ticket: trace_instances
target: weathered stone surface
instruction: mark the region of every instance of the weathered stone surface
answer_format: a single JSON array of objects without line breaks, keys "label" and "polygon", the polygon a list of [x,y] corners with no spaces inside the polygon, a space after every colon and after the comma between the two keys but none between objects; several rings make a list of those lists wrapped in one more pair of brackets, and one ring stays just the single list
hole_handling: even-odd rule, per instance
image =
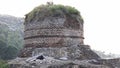
[{"label": "weathered stone surface", "polygon": [[71,36],[76,37],[74,36],[78,37],[77,36],[79,37],[84,35],[82,34],[83,32],[79,30],[80,31],[76,30],[74,30],[70,29],[72,30],[66,29],[58,29],[60,28],[56,29],[58,28],[54,29],[49,29],[45,28],[47,29],[33,29],[25,31],[25,39],[30,37],[33,36],[31,37],[36,36],[38,36],[43,35],[41,36],[45,35],[52,36],[57,36],[55,35],[60,36],[58,35],[63,36]]},{"label": "weathered stone surface", "polygon": [[98,59],[84,60],[66,60],[54,59],[54,57],[43,56],[46,58],[43,60],[39,60],[35,58],[38,56],[32,56],[34,57],[24,58],[17,58],[13,60],[10,62],[9,61],[10,68],[120,68],[120,58],[110,59]]},{"label": "weathered stone surface", "polygon": [[35,47],[33,46],[40,47],[62,47],[69,46],[67,47],[77,44],[75,43],[79,43],[79,44],[83,42],[79,42],[82,40],[78,38],[75,38],[73,41],[73,38],[69,38],[68,36],[68,38],[60,37],[49,37],[51,38],[47,37],[48,38],[44,37],[40,37],[42,38],[37,38],[29,39],[25,40],[26,44],[25,42],[25,47],[33,47],[31,46]]},{"label": "weathered stone surface", "polygon": [[79,46],[75,45],[77,46],[74,45],[73,46],[67,47],[60,47],[50,48],[52,47],[47,48],[45,47],[41,48],[37,48],[33,51],[32,56],[39,55],[41,53],[46,56],[50,56],[58,59],[64,57],[70,60],[70,59],[74,59],[75,60],[76,59],[81,60],[85,59],[83,60],[88,59],[96,59],[101,58],[99,56],[90,49],[88,45],[77,45]]},{"label": "weathered stone surface", "polygon": [[64,57],[68,58],[69,59],[76,59],[80,60],[87,59],[99,59],[100,58],[97,54],[92,51],[88,45],[81,45],[73,44],[72,46],[66,47],[58,47],[60,46],[54,47],[44,47],[38,48],[34,47],[36,48],[30,47],[28,47],[24,48],[23,52],[25,53],[23,53],[25,57],[26,55],[28,57],[38,55],[42,53],[43,54],[46,56],[48,56],[53,57],[58,59]]},{"label": "weathered stone surface", "polygon": [[[83,33],[83,22],[79,22],[79,21],[77,22],[79,26],[79,28],[77,29],[71,28],[67,28],[65,25],[65,20],[67,20],[66,18],[60,19],[58,16],[57,20],[55,17],[51,17],[47,18],[46,16],[45,20],[37,22],[29,23],[25,25],[25,42],[26,46],[27,44],[31,45],[29,44],[33,44],[37,45],[34,43],[38,43],[47,44],[49,46],[51,44],[53,45],[57,43],[57,44],[61,44],[68,41],[68,40],[65,39],[73,39],[71,40],[77,39],[80,41],[76,43],[83,44],[83,38],[84,40]],[[70,25],[76,28],[77,25],[73,24],[69,24],[70,27]],[[63,42],[58,42],[61,40],[63,40]],[[40,42],[41,41],[43,42]]]},{"label": "weathered stone surface", "polygon": [[[45,57],[45,59],[43,60],[39,60],[34,58],[36,57],[32,57],[28,58],[23,58],[25,59],[21,58],[18,58],[14,60],[9,63],[10,64],[10,68],[112,68],[112,67],[107,65],[101,64],[95,64],[88,62],[93,60],[73,60],[75,61],[71,60],[61,60],[55,59],[51,57]],[[13,64],[14,62],[14,66]]]},{"label": "weathered stone surface", "polygon": [[103,64],[109,66],[112,68],[120,68],[120,58],[115,58],[113,59],[101,59],[97,61],[101,64]]},{"label": "weathered stone surface", "polygon": [[[74,45],[78,45],[78,44],[82,45],[84,44],[83,25],[83,20],[80,14],[78,13],[80,12],[74,13],[74,12],[70,14],[69,13],[68,11],[67,13],[67,7],[66,9],[62,6],[63,9],[56,9],[54,13],[50,13],[50,11],[53,12],[53,10],[49,10],[49,8],[44,8],[46,9],[42,8],[41,10],[37,11],[34,9],[33,12],[35,11],[35,13],[32,13],[32,12],[26,15],[25,21],[24,26],[25,24],[25,37],[24,35],[25,43],[24,48],[21,52],[19,56],[22,57],[28,57],[32,55],[32,51],[37,48],[50,47],[54,47],[55,50],[55,47],[69,47]],[[46,7],[48,7],[47,5]]]}]

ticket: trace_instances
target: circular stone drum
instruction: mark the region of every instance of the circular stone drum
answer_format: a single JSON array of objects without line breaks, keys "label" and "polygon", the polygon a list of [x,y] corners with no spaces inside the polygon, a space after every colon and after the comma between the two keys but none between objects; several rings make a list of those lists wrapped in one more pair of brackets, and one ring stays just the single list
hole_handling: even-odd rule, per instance
[{"label": "circular stone drum", "polygon": [[[21,56],[27,56],[31,55],[31,51],[35,48],[48,47],[66,47],[73,46],[77,44],[81,44],[82,46],[83,42],[83,38],[84,40],[83,33],[83,20],[80,15],[78,12],[78,14],[72,13],[67,13],[67,9],[66,12],[62,10],[65,10],[65,6],[64,5],[63,9],[55,9],[54,12],[50,12],[53,11],[49,9],[49,5],[46,9],[45,5],[44,7],[38,7],[31,12],[26,15],[25,21],[24,26],[25,24],[25,37],[24,35],[25,45],[23,51],[22,49],[23,53],[22,52]],[[37,8],[37,12],[36,10]]]}]

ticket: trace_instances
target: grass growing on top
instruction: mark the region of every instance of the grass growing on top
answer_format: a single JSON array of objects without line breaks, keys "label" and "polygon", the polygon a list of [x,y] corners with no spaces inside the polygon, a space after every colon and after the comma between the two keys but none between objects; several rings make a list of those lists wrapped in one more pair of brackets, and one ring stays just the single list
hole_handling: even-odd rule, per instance
[{"label": "grass growing on top", "polygon": [[65,15],[69,15],[69,16],[74,14],[75,15],[80,15],[80,12],[76,9],[74,7],[61,5],[41,5],[35,8],[29,13],[26,15],[26,21],[28,21],[28,22],[33,20],[34,18],[35,20],[35,17],[43,18],[49,16],[57,16],[65,14]]},{"label": "grass growing on top", "polygon": [[79,11],[73,7],[61,5],[52,5],[47,8],[50,9],[54,11],[56,10],[60,10],[64,12],[64,13],[73,14],[79,14]]}]

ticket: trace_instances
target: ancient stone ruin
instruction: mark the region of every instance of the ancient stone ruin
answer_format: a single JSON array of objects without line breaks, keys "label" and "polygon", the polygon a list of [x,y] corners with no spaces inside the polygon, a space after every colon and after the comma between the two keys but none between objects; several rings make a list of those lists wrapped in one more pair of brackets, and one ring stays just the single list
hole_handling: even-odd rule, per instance
[{"label": "ancient stone ruin", "polygon": [[[117,60],[117,61],[113,59],[114,60],[104,60],[102,59],[95,53],[90,49],[89,45],[85,45],[84,42],[84,29],[83,31],[84,22],[81,16],[79,11],[74,8],[69,6],[57,5],[49,4],[51,5],[42,5],[37,7],[29,13],[26,15],[25,20],[25,24],[24,22],[25,28],[25,34],[24,38],[25,42],[24,48],[21,51],[18,58],[15,59],[10,62],[9,61],[10,67],[11,68],[112,68],[119,67],[120,59]],[[113,65],[115,65],[116,63],[116,66]],[[115,61],[115,64],[114,63]]]},{"label": "ancient stone ruin", "polygon": [[[44,5],[36,8],[32,11],[26,15],[25,21],[24,26],[25,24],[25,38],[24,36],[25,41],[25,45],[20,56],[23,57],[28,57],[38,55],[39,53],[43,53],[44,55],[49,56],[56,58],[67,57],[65,58],[72,59],[85,59],[98,58],[97,54],[96,54],[90,50],[89,46],[85,45],[84,44],[84,38],[83,31],[84,33],[83,26],[83,20],[79,12],[79,11],[74,8],[68,6],[58,5]],[[83,52],[86,51],[88,52]]]}]

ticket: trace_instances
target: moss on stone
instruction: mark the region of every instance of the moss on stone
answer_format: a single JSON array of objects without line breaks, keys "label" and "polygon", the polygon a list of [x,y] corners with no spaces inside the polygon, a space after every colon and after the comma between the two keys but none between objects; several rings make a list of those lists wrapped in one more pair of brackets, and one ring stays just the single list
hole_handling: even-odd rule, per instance
[{"label": "moss on stone", "polygon": [[68,15],[72,17],[72,15],[80,15],[80,12],[76,9],[74,7],[61,5],[41,5],[35,8],[30,12],[26,15],[26,22],[31,22],[34,18],[35,20],[37,16],[37,19],[42,19],[46,17],[51,16],[55,17],[56,16],[57,17],[63,15],[61,16]]}]

